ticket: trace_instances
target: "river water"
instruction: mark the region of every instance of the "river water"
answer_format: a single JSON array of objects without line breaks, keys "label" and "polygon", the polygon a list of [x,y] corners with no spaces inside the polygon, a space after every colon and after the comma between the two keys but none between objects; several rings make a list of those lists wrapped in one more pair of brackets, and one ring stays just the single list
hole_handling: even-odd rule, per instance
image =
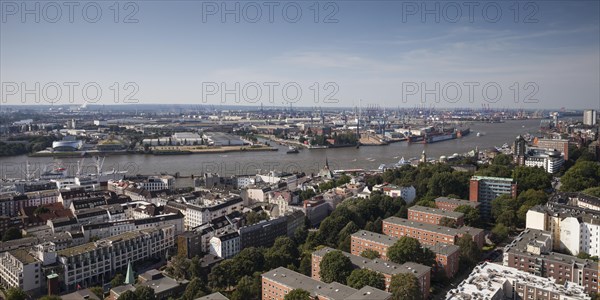
[{"label": "river water", "polygon": [[[331,169],[375,169],[381,164],[394,164],[402,157],[406,159],[420,157],[424,149],[428,157],[438,159],[442,155],[450,156],[454,153],[465,153],[477,147],[481,150],[506,143],[511,144],[517,135],[525,133],[535,134],[539,130],[540,120],[516,120],[503,123],[476,123],[469,125],[472,134],[462,138],[430,144],[409,144],[405,142],[393,143],[386,146],[362,146],[358,149],[353,147],[345,148],[302,150],[297,154],[287,154],[287,147],[276,145],[280,151],[252,152],[243,152],[220,154],[170,155],[163,156],[145,155],[118,155],[106,157],[103,166],[103,170],[127,170],[129,175],[138,174],[148,175],[164,173],[173,174],[177,172],[182,176],[199,175],[205,172],[214,172],[226,175],[256,174],[259,170],[303,171],[309,173],[317,173],[324,165],[327,158]],[[22,156],[0,158],[0,178],[23,178],[27,171],[27,161],[29,165],[29,172],[38,174],[42,171],[62,167],[67,168],[71,174],[75,174],[81,159],[72,158],[30,157]],[[96,164],[93,158],[87,158],[81,163],[83,173],[94,173]],[[477,138],[476,132],[486,133]]]}]

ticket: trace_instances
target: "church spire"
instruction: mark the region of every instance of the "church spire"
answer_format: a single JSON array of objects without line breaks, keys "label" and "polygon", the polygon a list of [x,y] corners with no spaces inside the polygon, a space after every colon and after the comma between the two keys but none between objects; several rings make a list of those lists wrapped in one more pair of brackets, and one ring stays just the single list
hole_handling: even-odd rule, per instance
[{"label": "church spire", "polygon": [[127,284],[131,284],[131,285],[135,284],[134,272],[133,270],[131,261],[129,261],[127,269],[127,271],[124,283]]}]

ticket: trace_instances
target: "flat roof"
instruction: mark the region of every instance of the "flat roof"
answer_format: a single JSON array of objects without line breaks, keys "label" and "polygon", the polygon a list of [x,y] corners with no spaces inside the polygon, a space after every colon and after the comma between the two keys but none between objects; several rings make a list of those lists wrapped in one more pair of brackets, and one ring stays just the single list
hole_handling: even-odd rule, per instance
[{"label": "flat roof", "polygon": [[[409,262],[402,264],[398,264],[393,262],[380,259],[370,259],[355,255],[342,251],[340,252],[349,258],[354,265],[361,269],[368,269],[380,273],[394,275],[404,273],[413,273],[417,278],[429,272],[431,268],[417,263]],[[322,257],[329,252],[334,251],[341,251],[329,247],[325,247],[312,253],[313,255]]]},{"label": "flat roof", "polygon": [[355,233],[351,235],[359,238],[366,239],[371,241],[389,246],[392,246],[395,242],[399,240],[398,238],[381,234],[364,230],[360,230]]},{"label": "flat roof", "polygon": [[415,221],[405,219],[396,217],[390,217],[383,220],[385,222],[391,223],[396,225],[400,225],[412,228],[416,228],[422,230],[444,234],[455,236],[459,234],[458,230],[453,228],[447,227],[426,223]]},{"label": "flat roof", "polygon": [[453,203],[459,205],[467,205],[471,206],[476,207],[480,205],[480,203],[472,201],[462,199],[443,197],[439,197],[434,200],[437,202],[444,202]]},{"label": "flat roof", "polygon": [[411,207],[407,210],[412,211],[434,214],[453,219],[458,219],[464,216],[464,214],[460,212],[448,211],[440,209],[428,207],[417,205]]},{"label": "flat roof", "polygon": [[17,250],[13,250],[9,251],[10,254],[18,260],[24,264],[36,263],[34,262],[38,261],[24,249],[15,249]]},{"label": "flat roof", "polygon": [[511,178],[500,177],[482,176],[473,176],[472,175],[471,180],[483,180],[498,181],[513,182],[513,179]]}]

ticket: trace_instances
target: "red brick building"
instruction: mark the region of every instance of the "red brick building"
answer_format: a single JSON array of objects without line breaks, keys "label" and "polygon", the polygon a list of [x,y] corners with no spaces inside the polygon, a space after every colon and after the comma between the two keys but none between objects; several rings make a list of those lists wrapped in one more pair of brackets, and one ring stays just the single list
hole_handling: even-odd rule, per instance
[{"label": "red brick building", "polygon": [[[428,299],[429,295],[431,272],[431,267],[412,262],[408,262],[403,264],[399,264],[379,259],[374,259],[372,260],[345,252],[341,252],[347,257],[348,257],[356,268],[372,270],[383,275],[385,279],[385,288],[388,292],[391,279],[394,275],[405,273],[409,273],[415,276],[418,280],[421,288],[421,292],[425,295],[424,299]],[[313,279],[320,280],[320,263],[327,252],[335,251],[337,250],[327,247],[326,247],[312,253],[312,269],[311,273]]]},{"label": "red brick building", "polygon": [[311,300],[327,300],[346,299],[369,300],[389,300],[393,296],[389,293],[372,287],[366,286],[359,290],[347,286],[336,282],[329,283],[325,283],[283,267],[279,267],[262,274],[261,279],[262,283],[261,300],[283,300],[285,296],[291,291],[295,289],[302,289],[309,292]]},{"label": "red brick building", "polygon": [[474,202],[467,200],[452,198],[443,197],[439,197],[435,199],[436,207],[443,210],[450,211],[455,211],[457,207],[458,207],[462,205],[467,205],[476,208],[478,208],[480,204],[476,202]]},{"label": "red brick building", "polygon": [[481,229],[465,226],[456,229],[427,223],[414,221],[395,217],[391,217],[384,220],[383,219],[382,232],[387,235],[399,238],[406,236],[414,238],[420,241],[421,244],[434,246],[437,243],[451,244],[454,245],[457,239],[461,237],[465,234],[469,234],[472,236],[473,240],[480,248],[483,247],[484,241],[484,231]]},{"label": "red brick building", "polygon": [[450,219],[455,222],[456,226],[460,226],[464,225],[464,214],[459,212],[449,211],[428,207],[416,205],[408,208],[408,219],[410,220],[422,222],[436,225],[440,225],[441,220],[444,218]]}]

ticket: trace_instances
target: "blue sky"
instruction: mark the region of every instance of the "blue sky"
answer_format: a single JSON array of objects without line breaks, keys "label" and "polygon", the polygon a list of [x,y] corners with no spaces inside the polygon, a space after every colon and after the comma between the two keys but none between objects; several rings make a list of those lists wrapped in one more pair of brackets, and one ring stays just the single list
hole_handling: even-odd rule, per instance
[{"label": "blue sky", "polygon": [[[29,8],[40,2],[40,23],[35,22],[33,15],[20,16],[22,2],[16,0],[18,11],[14,14],[7,12],[15,7],[3,0],[0,34],[0,73],[2,82],[32,87],[36,81],[42,86],[51,82],[77,82],[74,99],[76,104],[84,103],[79,87],[94,81],[102,89],[102,97],[97,103],[114,104],[115,96],[110,88],[116,81],[121,89],[117,102],[134,89],[124,90],[125,83],[132,82],[139,88],[134,97],[139,103],[209,104],[286,105],[291,101],[298,106],[349,106],[375,104],[391,107],[437,106],[481,107],[483,103],[498,108],[600,108],[600,10],[598,1],[477,2],[470,21],[468,8],[463,2],[437,1],[319,1],[275,2],[273,22],[269,22],[268,7],[264,2],[232,1],[223,2],[161,1],[133,2],[134,6],[125,7],[125,2],[120,2],[118,22],[114,21],[113,1],[97,1],[102,13],[97,23],[86,22],[81,8],[89,2],[81,2],[74,8],[73,23],[69,22],[67,6],[62,6],[62,15],[55,24],[46,21],[55,17],[53,7],[44,8],[45,2],[26,1]],[[236,82],[242,87],[250,82],[261,86],[261,100],[249,101],[255,94],[250,86],[245,93],[240,89],[240,103],[236,102],[233,95],[223,93],[222,86],[233,90]],[[221,4],[232,10],[237,3],[239,7],[240,23],[235,22],[233,15],[221,16]],[[4,103],[20,105],[21,88],[10,96],[3,92]],[[285,20],[282,6],[287,6],[288,18],[295,17],[294,7],[300,7],[302,14],[296,23]],[[215,83],[220,89],[212,94],[203,93],[203,83]],[[421,14],[423,6],[440,14],[439,23],[431,13],[423,20]],[[263,13],[256,23],[247,22],[244,17],[254,19],[255,2]],[[58,104],[68,104],[67,87],[63,85]],[[123,23],[124,18],[135,8],[139,9],[133,16],[138,23]],[[285,83],[293,83],[287,98],[282,96]],[[269,82],[275,82],[273,98],[267,96]],[[472,100],[467,95],[469,82],[474,82]],[[219,9],[214,15],[206,15],[206,9],[214,7]],[[407,85],[420,87],[418,91],[407,93]],[[330,13],[337,23],[323,23]],[[487,101],[482,95],[485,84],[489,85]],[[315,4],[319,6],[319,22],[315,22]],[[296,88],[302,90],[302,98],[295,99]],[[463,18],[454,19],[457,5]],[[36,104],[30,94],[24,104]],[[314,92],[315,82],[321,90],[317,98]],[[88,9],[87,18],[95,17],[93,9]],[[462,97],[456,98],[457,86],[461,87]],[[418,10],[413,16],[406,11],[410,8]],[[496,99],[496,88],[503,93]],[[422,88],[434,91],[425,95]],[[502,15],[495,15],[499,6]],[[515,20],[517,5],[520,12]],[[435,91],[436,81],[441,88]]]}]

